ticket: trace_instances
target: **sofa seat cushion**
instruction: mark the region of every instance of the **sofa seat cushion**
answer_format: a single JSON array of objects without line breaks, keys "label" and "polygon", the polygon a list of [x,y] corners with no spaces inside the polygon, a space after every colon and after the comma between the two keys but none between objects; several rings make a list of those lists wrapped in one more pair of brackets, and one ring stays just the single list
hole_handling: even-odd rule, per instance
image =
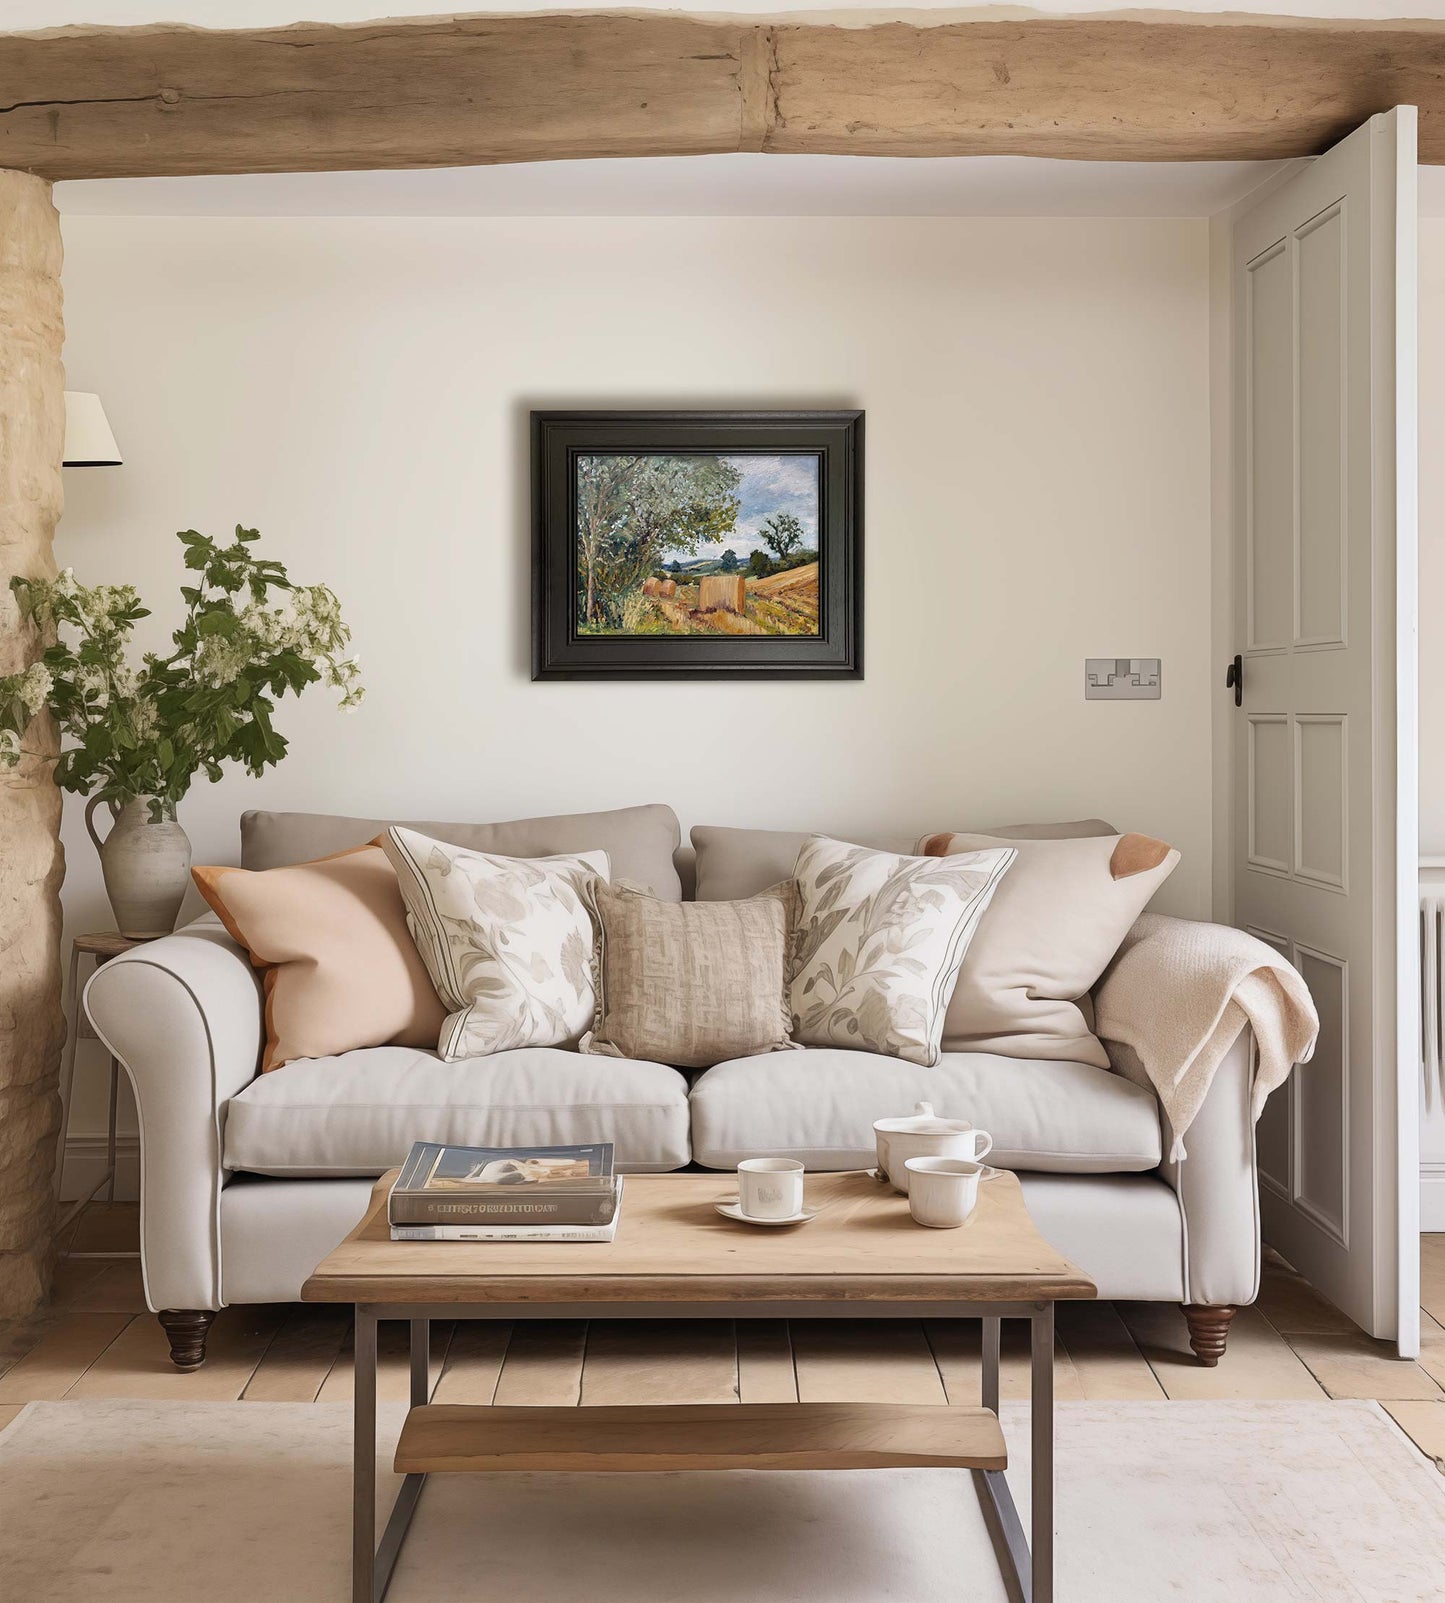
[{"label": "sofa seat cushion", "polygon": [[253,1081],[226,1105],[224,1159],[227,1169],[290,1177],[374,1176],[401,1164],[417,1139],[478,1146],[615,1142],[617,1168],[634,1172],[674,1170],[690,1161],[687,1083],[675,1069],[651,1062],[586,1056],[559,1048],[527,1048],[449,1063],[418,1049],[383,1045],[328,1058],[299,1060]]},{"label": "sofa seat cushion", "polygon": [[1016,1060],[989,1054],[943,1054],[931,1068],[861,1051],[812,1048],[801,1052],[736,1060],[714,1066],[696,1080],[691,1093],[693,1151],[697,1162],[709,1168],[731,1168],[747,1157],[772,1156],[796,1158],[817,1171],[872,1167],[876,1160],[873,1120],[910,1114],[919,1100],[930,1101],[940,1116],[966,1119],[995,1138],[990,1162],[1012,1169],[1077,1173],[1141,1172],[1157,1167],[1162,1157],[1158,1103],[1151,1093],[1108,1070],[1076,1062]]}]

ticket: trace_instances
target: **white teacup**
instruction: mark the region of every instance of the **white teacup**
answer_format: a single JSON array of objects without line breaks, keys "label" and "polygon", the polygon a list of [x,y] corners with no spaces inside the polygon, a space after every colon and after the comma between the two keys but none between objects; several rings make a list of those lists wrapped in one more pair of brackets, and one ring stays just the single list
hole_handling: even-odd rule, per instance
[{"label": "white teacup", "polygon": [[975,1207],[983,1165],[972,1160],[946,1157],[920,1157],[907,1160],[910,1211],[915,1222],[931,1228],[955,1228],[964,1224]]},{"label": "white teacup", "polygon": [[967,1159],[980,1162],[992,1149],[992,1136],[975,1128],[967,1121],[936,1116],[930,1103],[920,1101],[913,1116],[877,1120],[874,1125],[878,1166],[900,1193],[909,1194],[910,1180],[907,1165],[909,1159],[917,1157],[945,1157]]},{"label": "white teacup", "polygon": [[739,1207],[744,1215],[759,1219],[776,1219],[791,1218],[802,1211],[804,1166],[800,1161],[781,1158],[758,1158],[741,1161],[738,1166]]}]

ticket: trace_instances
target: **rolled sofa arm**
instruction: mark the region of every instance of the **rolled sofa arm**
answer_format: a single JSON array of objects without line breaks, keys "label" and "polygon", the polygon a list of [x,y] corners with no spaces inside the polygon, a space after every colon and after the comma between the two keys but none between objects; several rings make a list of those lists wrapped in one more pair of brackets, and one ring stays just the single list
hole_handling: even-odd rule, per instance
[{"label": "rolled sofa arm", "polygon": [[[1183,1265],[1184,1303],[1207,1306],[1244,1306],[1254,1301],[1259,1289],[1261,1248],[1254,1120],[1250,1111],[1255,1049],[1252,1031],[1246,1026],[1221,1059],[1206,1097],[1186,1133],[1187,1156],[1177,1161],[1165,1157],[1158,1172],[1177,1194],[1184,1222]],[[1132,1049],[1117,1042],[1105,1042],[1117,1070],[1144,1086],[1150,1084]],[[1174,1133],[1161,1110],[1164,1153],[1172,1150]]]},{"label": "rolled sofa arm", "polygon": [[225,1104],[257,1074],[264,1035],[260,980],[245,953],[213,917],[206,917],[167,937],[118,956],[97,969],[82,993],[86,1012],[102,1041],[127,1070],[135,1096],[140,1130],[142,1267],[147,1301],[152,1310],[220,1308],[219,1201],[225,1180],[220,1157]]}]

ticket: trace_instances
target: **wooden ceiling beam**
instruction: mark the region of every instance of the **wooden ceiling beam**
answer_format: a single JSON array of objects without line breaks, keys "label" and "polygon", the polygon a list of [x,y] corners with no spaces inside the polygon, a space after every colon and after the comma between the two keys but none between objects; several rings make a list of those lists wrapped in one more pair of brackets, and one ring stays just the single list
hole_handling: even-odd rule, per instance
[{"label": "wooden ceiling beam", "polygon": [[1005,154],[1121,160],[1266,159],[1316,154],[1375,112],[1403,103],[1419,106],[1421,160],[1445,164],[1445,21],[1377,22],[1163,13],[938,21],[940,13],[914,12],[860,27],[826,20],[599,12],[476,16],[218,31],[166,24],[129,28],[75,27],[0,36],[0,165],[53,179],[445,166],[554,159],[753,151],[918,156]]}]

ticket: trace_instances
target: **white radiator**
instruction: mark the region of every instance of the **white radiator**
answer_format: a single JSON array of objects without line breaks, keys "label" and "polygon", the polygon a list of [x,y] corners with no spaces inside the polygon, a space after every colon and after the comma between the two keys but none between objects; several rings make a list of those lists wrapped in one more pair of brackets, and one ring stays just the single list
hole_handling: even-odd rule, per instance
[{"label": "white radiator", "polygon": [[1435,867],[1437,860],[1430,859],[1421,861],[1419,877],[1421,988],[1421,1062],[1425,1110],[1429,1113],[1445,1103],[1445,1006],[1441,1003],[1445,992],[1445,903],[1445,863]]},{"label": "white radiator", "polygon": [[1421,1228],[1434,1231],[1445,1230],[1445,857],[1421,858],[1419,873],[1420,950],[1421,971],[1421,1038],[1420,1049],[1422,1108],[1420,1135],[1421,1157]]}]

